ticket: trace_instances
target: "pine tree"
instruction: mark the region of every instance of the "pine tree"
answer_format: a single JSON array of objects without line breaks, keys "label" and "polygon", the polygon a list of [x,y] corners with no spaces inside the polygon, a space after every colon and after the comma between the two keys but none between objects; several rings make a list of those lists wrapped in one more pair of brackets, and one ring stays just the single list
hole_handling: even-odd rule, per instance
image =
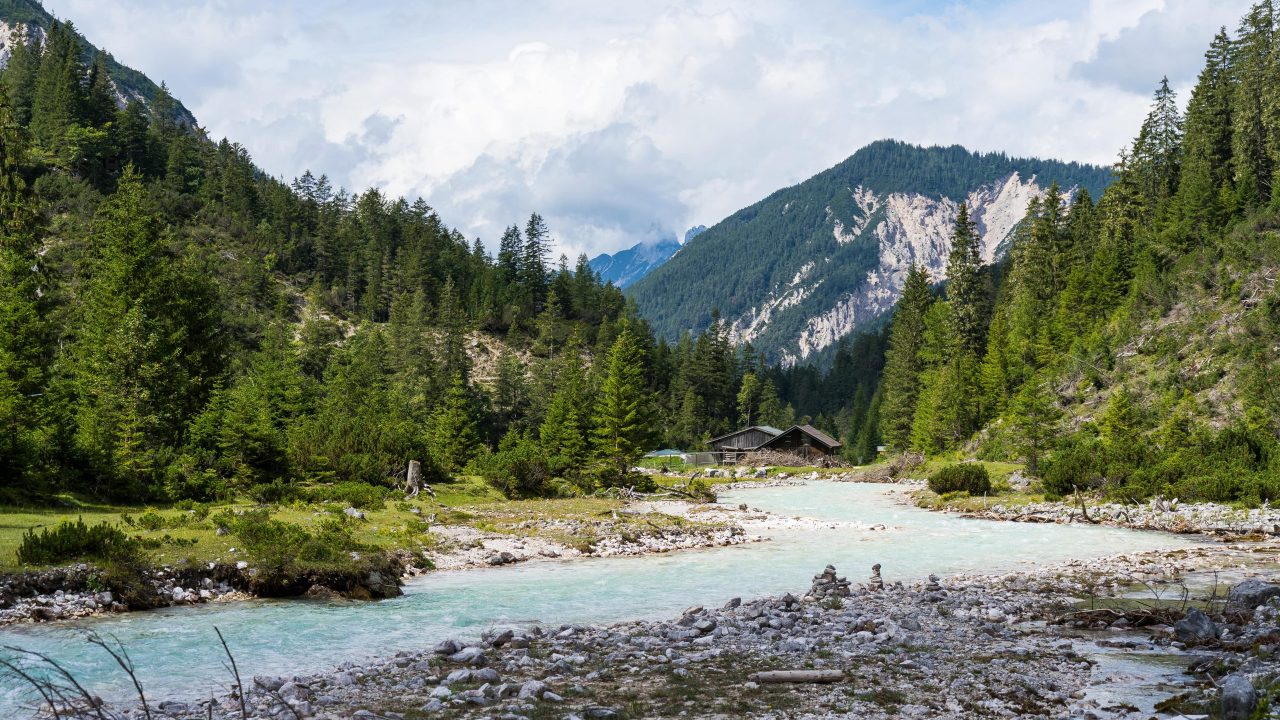
[{"label": "pine tree", "polygon": [[985,331],[987,322],[989,289],[986,275],[982,272],[981,239],[975,224],[969,217],[967,206],[962,204],[959,209],[951,239],[952,244],[947,267],[947,297],[950,310],[950,326],[957,349],[977,355],[985,348]]},{"label": "pine tree", "polygon": [[464,469],[480,448],[468,384],[461,373],[455,373],[442,401],[430,418],[427,430],[427,443],[433,458],[446,472],[457,473]]},{"label": "pine tree", "polygon": [[1014,398],[1010,409],[1017,447],[1026,460],[1028,473],[1037,477],[1040,472],[1040,462],[1056,440],[1061,412],[1050,397],[1047,379],[1037,376],[1025,383]]},{"label": "pine tree", "polygon": [[95,222],[95,239],[102,250],[86,288],[81,330],[69,352],[70,377],[78,400],[76,411],[76,444],[95,468],[114,493],[137,496],[157,491],[149,474],[154,467],[152,456],[165,446],[175,446],[187,422],[202,407],[223,367],[220,305],[208,280],[168,256],[161,220],[148,201],[139,177],[127,169],[114,195],[100,207]]},{"label": "pine tree", "polygon": [[519,263],[520,281],[526,288],[533,302],[533,308],[536,313],[542,309],[546,300],[547,286],[547,261],[550,251],[550,241],[548,228],[540,215],[533,212],[526,225],[523,248]]},{"label": "pine tree", "polygon": [[33,37],[23,28],[14,27],[9,38],[10,56],[3,75],[3,79],[14,120],[18,126],[26,127],[30,123],[37,79],[43,48],[38,38]]},{"label": "pine tree", "polygon": [[1171,89],[1165,76],[1154,93],[1152,107],[1140,130],[1132,151],[1132,171],[1136,174],[1140,192],[1145,199],[1147,205],[1153,208],[1172,195],[1177,185],[1182,162],[1183,146],[1183,121],[1179,112],[1176,95]]},{"label": "pine tree", "polygon": [[36,252],[37,215],[20,170],[25,158],[24,138],[7,105],[0,102],[0,475],[14,479],[16,486],[32,465],[40,443],[38,439],[44,409],[40,399],[43,395],[48,347],[48,326],[40,305],[42,270]]},{"label": "pine tree", "polygon": [[633,465],[646,450],[650,435],[648,412],[650,402],[644,379],[643,355],[630,324],[625,324],[610,350],[606,361],[604,378],[595,407],[594,444],[597,456],[602,463],[601,479],[606,484],[616,484],[624,481]]},{"label": "pine tree", "polygon": [[1221,192],[1231,182],[1232,142],[1232,106],[1234,90],[1231,69],[1232,45],[1224,27],[1215,37],[1205,56],[1206,61],[1188,105],[1185,126],[1183,167],[1178,192],[1180,219],[1184,246],[1197,242],[1204,243],[1225,226],[1227,208],[1220,202]]},{"label": "pine tree", "polygon": [[30,129],[37,142],[46,150],[58,151],[65,140],[67,130],[83,117],[85,101],[84,92],[85,69],[82,62],[80,45],[71,24],[55,22],[48,31],[48,38],[35,80]]},{"label": "pine tree", "polygon": [[743,375],[741,386],[737,395],[738,421],[744,426],[750,426],[756,423],[758,416],[757,408],[760,402],[760,383],[754,372],[748,372]]},{"label": "pine tree", "polygon": [[1270,199],[1273,162],[1269,149],[1273,147],[1268,120],[1268,106],[1272,93],[1268,87],[1268,76],[1273,65],[1276,21],[1272,0],[1264,0],[1254,5],[1241,23],[1231,63],[1231,72],[1237,82],[1231,102],[1232,142],[1232,157],[1236,190],[1240,203],[1246,207],[1258,205]]},{"label": "pine tree", "polygon": [[92,126],[102,126],[112,121],[115,117],[118,108],[116,104],[115,92],[106,61],[105,53],[97,52],[89,69],[86,83],[87,93],[85,100],[85,118]]},{"label": "pine tree", "polygon": [[881,409],[881,434],[885,441],[896,449],[908,448],[920,387],[920,376],[924,366],[921,356],[925,341],[925,315],[932,303],[927,271],[922,267],[913,264],[908,273],[901,298],[898,303],[891,324],[882,383],[884,394]]}]

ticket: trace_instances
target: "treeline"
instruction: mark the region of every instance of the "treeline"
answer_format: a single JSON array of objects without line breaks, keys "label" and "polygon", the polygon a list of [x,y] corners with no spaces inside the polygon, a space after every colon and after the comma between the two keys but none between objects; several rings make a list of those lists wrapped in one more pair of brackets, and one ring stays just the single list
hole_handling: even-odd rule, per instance
[{"label": "treeline", "polygon": [[[880,440],[896,450],[911,449],[933,454],[957,451],[992,459],[1025,459],[1029,473],[1043,476],[1047,491],[1064,495],[1078,488],[1103,488],[1117,496],[1135,498],[1157,493],[1214,500],[1256,502],[1280,498],[1279,398],[1273,386],[1280,372],[1276,349],[1280,334],[1280,294],[1258,272],[1280,260],[1274,229],[1280,214],[1280,59],[1272,50],[1279,39],[1275,9],[1269,0],[1253,7],[1233,40],[1223,29],[1214,40],[1184,116],[1166,80],[1160,83],[1141,131],[1115,164],[1115,181],[1096,202],[1085,189],[1068,197],[1056,186],[1032,204],[1005,263],[990,274],[980,271],[975,230],[963,212],[956,222],[944,296],[933,297],[925,271],[913,269],[891,323],[884,374],[873,403]],[[1214,371],[1179,366],[1199,333],[1212,334]],[[1161,320],[1171,313],[1205,313],[1199,294],[1209,296],[1216,316],[1193,328]],[[1242,332],[1221,332],[1229,324]]]},{"label": "treeline", "polygon": [[506,229],[493,252],[449,227],[425,202],[385,197],[375,189],[352,195],[309,172],[287,184],[256,169],[244,148],[175,122],[167,94],[148,105],[121,103],[99,60],[86,64],[69,25],[54,24],[44,43],[18,36],[0,86],[0,502],[46,501],[64,492],[117,500],[217,499],[242,494],[279,497],[297,485],[343,481],[388,485],[402,479],[410,459],[422,461],[428,480],[464,473],[482,474],[513,495],[587,491],[627,481],[637,456],[664,443],[687,447],[740,421],[786,423],[790,416],[759,359],[732,346],[722,327],[675,344],[659,342],[618,290],[593,274],[585,259],[549,261],[550,230],[537,214]]}]

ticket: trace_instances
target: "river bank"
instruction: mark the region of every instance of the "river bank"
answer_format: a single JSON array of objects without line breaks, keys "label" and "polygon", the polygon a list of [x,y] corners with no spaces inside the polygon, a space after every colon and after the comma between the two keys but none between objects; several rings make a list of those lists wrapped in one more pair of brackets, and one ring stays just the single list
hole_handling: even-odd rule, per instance
[{"label": "river bank", "polygon": [[[493,627],[476,637],[445,640],[430,651],[401,653],[369,663],[347,663],[330,672],[301,676],[244,678],[249,716],[322,718],[493,717],[637,718],[686,716],[799,718],[842,717],[1126,717],[1134,706],[1097,700],[1091,687],[1105,682],[1097,654],[1105,649],[1156,647],[1204,667],[1217,684],[1243,667],[1250,687],[1265,687],[1277,669],[1259,640],[1279,611],[1265,598],[1232,625],[1219,614],[1211,634],[1187,644],[1185,628],[1156,621],[1136,632],[1128,612],[1080,613],[1105,599],[1130,595],[1135,585],[1166,588],[1174,598],[1190,574],[1236,569],[1250,564],[1256,545],[1210,547],[1136,553],[997,575],[967,574],[906,584],[894,582],[892,568],[885,568],[882,589],[873,577],[862,583],[844,581],[832,567],[818,574],[809,589],[745,602],[735,599],[718,609],[694,607],[671,619],[595,625]],[[172,718],[240,718],[240,700],[234,693],[211,701],[160,703],[159,708]],[[1215,704],[1221,693],[1207,682],[1188,683],[1178,702],[1191,709]],[[830,683],[772,684],[768,672],[793,670],[827,671]]]},{"label": "river bank", "polygon": [[[271,596],[326,597],[376,599],[399,596],[400,581],[435,570],[453,570],[513,564],[532,560],[635,556],[728,546],[767,540],[761,532],[780,525],[763,513],[677,501],[632,501],[599,512],[557,515],[540,519],[532,512],[499,519],[494,512],[468,524],[433,524],[429,531],[431,538],[420,550],[401,549],[384,554],[385,564],[376,573],[358,572],[328,579],[304,572],[283,582],[294,590],[274,588]],[[139,569],[128,592],[122,592],[112,580],[118,573],[88,563],[0,575],[0,625],[76,619],[99,615],[214,602],[229,602],[254,598],[258,569],[250,562],[241,560]],[[753,526],[753,532],[743,528],[744,520]]]},{"label": "river bank", "polygon": [[1260,538],[1280,535],[1280,508],[1263,507],[1244,509],[1216,503],[1188,503],[1156,498],[1140,503],[1101,502],[1095,498],[1046,501],[1040,496],[1017,493],[994,495],[988,498],[966,497],[955,499],[943,499],[925,489],[922,483],[912,497],[916,505],[926,509],[960,514],[968,518],[1025,523],[1090,524],[1139,530],[1150,530],[1182,534],[1197,534],[1226,539]]}]

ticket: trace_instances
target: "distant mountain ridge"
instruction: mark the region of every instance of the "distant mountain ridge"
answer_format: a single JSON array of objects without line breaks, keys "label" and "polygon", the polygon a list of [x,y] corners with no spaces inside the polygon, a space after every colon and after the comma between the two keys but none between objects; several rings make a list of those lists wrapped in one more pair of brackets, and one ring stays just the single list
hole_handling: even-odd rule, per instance
[{"label": "distant mountain ridge", "polygon": [[713,310],[719,309],[735,341],[749,341],[768,358],[788,365],[803,362],[855,330],[870,326],[896,303],[910,262],[922,264],[941,281],[950,247],[950,233],[961,202],[967,205],[983,237],[984,260],[990,262],[1025,215],[1027,204],[1055,182],[1067,189],[1086,188],[1096,199],[1110,182],[1110,169],[1075,163],[1010,157],[1002,153],[973,153],[959,146],[927,148],[885,139],[868,145],[844,161],[799,184],[780,190],[723,220],[680,249],[679,253],[628,288],[656,332],[674,340],[683,330],[700,331],[711,323]]},{"label": "distant mountain ridge", "polygon": [[[673,238],[668,238],[655,243],[643,242],[611,255],[606,253],[597,256],[589,261],[590,267],[601,276],[602,280],[610,281],[619,288],[624,288],[639,280],[671,258],[681,248],[682,244]],[[703,224],[688,229],[685,236],[686,243],[707,229]]]},{"label": "distant mountain ridge", "polygon": [[[11,51],[11,37],[15,30],[26,32],[28,38],[33,36],[44,39],[49,29],[57,19],[43,7],[38,0],[0,0],[0,66],[6,65]],[[104,49],[94,45],[77,32],[84,50],[84,59],[88,65],[98,53],[106,53],[106,62],[117,96],[117,100],[122,106],[133,99],[149,107],[161,88],[144,74],[117,61]],[[181,102],[173,98],[174,119],[182,125],[191,126],[196,125],[196,118]]]}]

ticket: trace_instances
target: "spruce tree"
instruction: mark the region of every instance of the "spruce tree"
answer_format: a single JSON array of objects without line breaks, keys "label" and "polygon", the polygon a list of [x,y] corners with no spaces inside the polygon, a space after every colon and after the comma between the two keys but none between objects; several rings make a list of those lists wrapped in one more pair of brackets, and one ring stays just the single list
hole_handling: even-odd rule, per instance
[{"label": "spruce tree", "polygon": [[909,270],[904,286],[902,296],[896,307],[891,324],[882,385],[884,394],[881,409],[881,434],[885,441],[899,451],[908,447],[920,388],[920,376],[925,366],[921,355],[925,341],[925,315],[932,303],[927,271],[923,267],[913,264]]},{"label": "spruce tree", "polygon": [[1263,0],[1254,5],[1242,21],[1231,62],[1231,72],[1236,81],[1231,103],[1233,177],[1239,202],[1246,207],[1256,206],[1270,199],[1273,156],[1269,151],[1274,145],[1271,136],[1274,125],[1269,127],[1268,120],[1275,106],[1268,103],[1273,94],[1268,87],[1268,77],[1275,62],[1274,53],[1276,20],[1272,0]]},{"label": "spruce tree", "polygon": [[1219,233],[1225,224],[1227,208],[1220,201],[1222,190],[1230,185],[1232,154],[1232,106],[1234,90],[1231,69],[1232,44],[1224,27],[1215,37],[1205,56],[1205,66],[1192,93],[1186,112],[1183,167],[1178,190],[1181,239],[1184,247],[1193,243],[1203,243]]},{"label": "spruce tree", "polygon": [[433,458],[446,472],[457,473],[463,470],[479,450],[480,444],[472,409],[472,401],[466,380],[461,373],[455,373],[442,401],[430,418],[427,429],[427,443]]},{"label": "spruce tree", "polygon": [[1026,460],[1028,473],[1033,476],[1039,476],[1041,460],[1056,441],[1061,412],[1050,396],[1048,380],[1042,376],[1036,376],[1026,382],[1015,396],[1010,409],[1017,448]]},{"label": "spruce tree", "polygon": [[624,482],[633,465],[646,450],[651,435],[648,412],[650,400],[645,384],[642,352],[630,324],[624,325],[607,356],[604,376],[595,407],[594,445],[597,456],[602,464],[601,480],[608,486]]},{"label": "spruce tree", "polygon": [[100,253],[86,286],[79,334],[68,350],[70,377],[77,398],[75,443],[111,492],[139,496],[157,491],[152,483],[153,455],[177,442],[187,422],[203,405],[223,367],[220,302],[206,278],[169,256],[163,224],[134,171],[127,169],[116,191],[99,209],[93,228]]},{"label": "spruce tree", "polygon": [[985,331],[987,322],[989,289],[986,275],[982,272],[981,239],[975,223],[970,219],[967,206],[961,203],[951,238],[952,245],[947,263],[947,297],[950,310],[950,326],[957,349],[975,355],[980,354],[985,346]]}]

